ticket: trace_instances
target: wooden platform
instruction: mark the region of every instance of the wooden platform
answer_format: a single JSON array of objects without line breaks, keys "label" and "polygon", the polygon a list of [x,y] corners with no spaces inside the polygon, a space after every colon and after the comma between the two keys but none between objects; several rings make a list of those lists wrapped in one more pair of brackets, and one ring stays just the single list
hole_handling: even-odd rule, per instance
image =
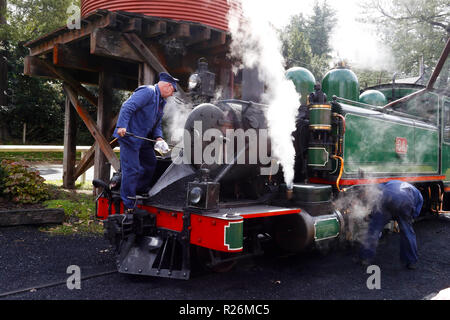
[{"label": "wooden platform", "polygon": [[[196,71],[198,59],[204,58],[208,61],[210,70],[216,74],[216,85],[229,89],[233,84],[231,64],[227,57],[232,36],[226,32],[197,23],[159,18],[126,12],[113,12],[106,10],[97,10],[82,19],[80,30],[69,30],[66,26],[25,44],[31,50],[24,63],[24,74],[31,76],[63,80],[66,97],[65,130],[64,144],[65,148],[63,185],[67,188],[74,188],[75,180],[91,166],[95,164],[95,179],[109,180],[111,165],[115,170],[119,170],[119,161],[111,149],[117,146],[117,141],[110,141],[118,116],[111,111],[113,89],[133,91],[140,85],[153,84],[157,79],[157,73],[165,71],[180,79],[177,95],[186,99],[183,89],[187,87],[189,75]],[[76,114],[80,117],[90,131],[96,142],[77,166],[75,162]],[[92,119],[79,100],[80,95],[97,108],[97,119]],[[83,85],[93,85],[99,88],[97,97]],[[222,97],[229,98],[225,91]]]}]

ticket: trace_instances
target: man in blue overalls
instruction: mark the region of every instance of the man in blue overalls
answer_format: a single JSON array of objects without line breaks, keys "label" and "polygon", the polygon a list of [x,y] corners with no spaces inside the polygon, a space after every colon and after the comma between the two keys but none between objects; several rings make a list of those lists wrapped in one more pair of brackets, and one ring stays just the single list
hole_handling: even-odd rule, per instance
[{"label": "man in blue overalls", "polygon": [[[153,86],[141,86],[137,88],[130,98],[122,105],[114,134],[113,136],[119,138],[120,150],[120,159],[122,176],[121,187],[121,197],[126,213],[132,213],[134,209],[136,201],[128,198],[144,193],[148,192],[156,165],[156,157],[153,149],[160,150],[163,152],[168,152],[169,148],[163,137],[161,125],[161,121],[165,104],[168,97],[172,96],[176,89],[178,79],[174,78],[167,73],[160,73],[159,78],[159,82]],[[126,134],[131,133],[136,136],[147,137],[158,141],[153,146],[152,142],[142,140]]]},{"label": "man in blue overalls", "polygon": [[379,238],[382,231],[385,225],[392,220],[397,221],[400,229],[400,261],[409,269],[414,269],[418,259],[416,237],[412,224],[414,219],[419,215],[423,204],[423,198],[419,190],[407,182],[394,180],[379,185],[381,193],[379,203],[373,209],[370,215],[370,221],[366,240],[363,244],[360,251],[360,258],[364,264],[369,265],[375,256]]}]

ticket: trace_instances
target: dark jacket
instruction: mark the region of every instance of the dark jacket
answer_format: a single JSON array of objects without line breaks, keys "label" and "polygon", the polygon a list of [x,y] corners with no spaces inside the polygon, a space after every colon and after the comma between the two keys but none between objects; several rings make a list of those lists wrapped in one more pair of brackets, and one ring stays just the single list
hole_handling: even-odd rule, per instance
[{"label": "dark jacket", "polygon": [[380,185],[382,192],[382,198],[381,202],[384,208],[390,211],[393,216],[403,215],[412,218],[419,216],[423,203],[423,198],[419,190],[409,183],[396,180],[393,180]]},{"label": "dark jacket", "polygon": [[[132,133],[137,136],[153,138],[163,137],[161,125],[161,121],[163,114],[163,109],[166,103],[166,101],[162,98],[158,86],[139,86],[129,99],[123,103],[120,112],[116,127],[113,136],[121,139],[127,139],[132,138],[125,136],[124,138],[120,138],[117,132],[117,128],[126,128],[127,132]],[[153,132],[150,131],[154,128]]]}]

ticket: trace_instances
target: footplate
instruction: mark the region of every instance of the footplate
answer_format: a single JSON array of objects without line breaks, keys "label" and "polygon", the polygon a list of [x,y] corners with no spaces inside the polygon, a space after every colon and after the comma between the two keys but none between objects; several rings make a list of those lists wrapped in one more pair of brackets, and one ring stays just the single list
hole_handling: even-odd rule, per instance
[{"label": "footplate", "polygon": [[164,229],[158,229],[156,235],[150,236],[135,237],[134,235],[130,236],[122,245],[117,259],[118,271],[121,273],[162,277],[188,280],[190,276],[190,254],[189,231],[187,226],[180,232]]}]

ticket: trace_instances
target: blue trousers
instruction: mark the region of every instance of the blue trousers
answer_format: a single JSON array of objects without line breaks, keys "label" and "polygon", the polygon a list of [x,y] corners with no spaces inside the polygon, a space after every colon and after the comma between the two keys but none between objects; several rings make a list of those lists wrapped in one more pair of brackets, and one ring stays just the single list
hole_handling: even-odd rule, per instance
[{"label": "blue trousers", "polygon": [[360,251],[360,258],[371,261],[373,260],[375,256],[380,234],[382,232],[385,225],[392,220],[397,221],[400,229],[400,260],[403,264],[416,263],[418,260],[416,236],[412,225],[413,221],[412,217],[407,213],[397,214],[393,215],[389,210],[374,210],[371,215],[368,230],[366,241],[364,242]]},{"label": "blue trousers", "polygon": [[147,142],[135,141],[135,139],[124,138],[119,139],[120,149],[120,159],[122,175],[121,188],[121,196],[125,209],[135,208],[135,200],[128,199],[128,197],[135,197],[137,193],[143,193],[148,192],[156,166],[157,162],[152,143]]}]

